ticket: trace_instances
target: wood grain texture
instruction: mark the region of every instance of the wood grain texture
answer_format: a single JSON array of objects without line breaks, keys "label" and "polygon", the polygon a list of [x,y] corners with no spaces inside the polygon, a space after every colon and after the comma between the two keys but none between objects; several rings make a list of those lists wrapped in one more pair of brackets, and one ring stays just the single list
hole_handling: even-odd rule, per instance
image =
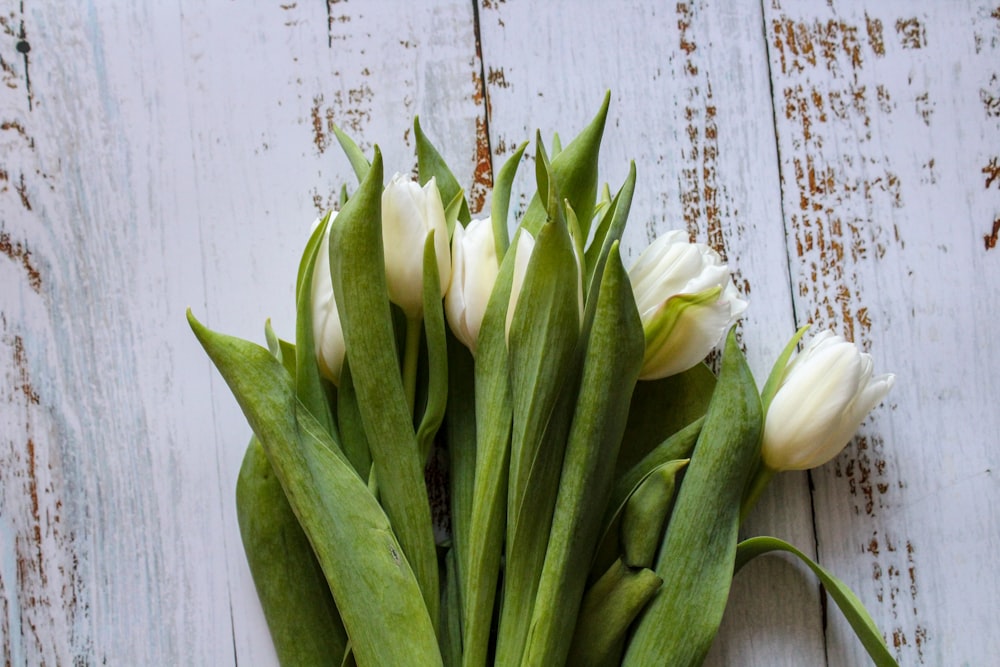
[{"label": "wood grain texture", "polygon": [[[774,2],[765,9],[783,179],[783,206],[789,237],[797,318],[832,327],[871,350],[878,368],[897,371],[898,385],[839,459],[813,473],[819,556],[861,595],[903,664],[978,664],[997,651],[997,636],[977,632],[1000,589],[992,569],[998,544],[997,487],[994,476],[1000,418],[996,409],[997,361],[988,333],[998,312],[998,261],[990,242],[1000,200],[1000,190],[990,178],[1000,131],[995,100],[1000,36],[1000,11],[993,5],[949,2],[948,11],[932,3],[869,3],[830,8],[807,3]],[[860,664],[865,656],[840,618],[832,613],[827,647],[830,665]]]},{"label": "wood grain texture", "polygon": [[[1000,582],[991,567],[1000,544],[996,469],[1000,362],[995,353],[994,319],[1000,310],[1000,7],[986,2],[652,2],[596,3],[448,0],[411,12],[392,2],[125,3],[56,4],[33,0],[0,0],[0,664],[274,664],[275,659],[239,542],[232,492],[249,429],[182,319],[188,305],[213,328],[260,341],[266,316],[283,337],[293,334],[293,277],[310,222],[354,179],[331,131],[336,122],[368,150],[378,141],[389,172],[415,169],[411,120],[416,113],[467,191],[475,214],[487,213],[492,169],[537,129],[569,139],[595,112],[605,88],[613,90],[601,177],[617,188],[634,158],[640,175],[624,254],[632,259],[657,233],[680,227],[726,254],[751,305],[740,336],[760,380],[798,323],[832,327],[872,351],[877,369],[897,372],[897,385],[842,456],[817,472],[782,476],[764,496],[745,532],[780,536],[814,554],[858,592],[903,664],[988,664],[1000,650],[993,619]],[[737,578],[726,619],[708,662],[713,665],[866,665],[861,647],[805,569],[779,558],[754,564]],[[517,188],[527,194],[533,165],[528,158]]]}]

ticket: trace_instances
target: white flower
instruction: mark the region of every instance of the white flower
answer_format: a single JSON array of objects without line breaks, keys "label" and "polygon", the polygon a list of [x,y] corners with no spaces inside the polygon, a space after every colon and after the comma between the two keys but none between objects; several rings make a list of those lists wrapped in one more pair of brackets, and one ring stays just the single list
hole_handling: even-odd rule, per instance
[{"label": "white flower", "polygon": [[512,249],[515,254],[511,289],[505,323],[505,334],[509,339],[509,333],[514,314],[532,253],[534,249],[535,241],[534,237],[522,228],[517,235],[516,246]]},{"label": "white flower", "polygon": [[450,326],[455,336],[474,353],[484,314],[499,271],[493,228],[490,219],[472,220],[466,227],[456,225],[452,241],[452,272],[451,281],[445,300],[445,311]]},{"label": "white flower", "polygon": [[442,200],[433,178],[422,188],[409,177],[396,173],[382,194],[382,231],[388,292],[390,300],[400,306],[408,318],[415,319],[423,314],[423,253],[426,237],[433,230],[441,293],[446,291],[451,277],[451,260],[449,250],[449,237]]},{"label": "white flower", "polygon": [[689,243],[685,232],[677,230],[662,235],[646,248],[628,272],[646,336],[646,350],[640,379],[657,379],[680,373],[702,361],[747,307],[747,302],[741,299],[719,254],[705,244]]},{"label": "white flower", "polygon": [[311,288],[312,321],[315,351],[321,374],[335,384],[339,384],[340,377],[346,352],[346,347],[333,287],[329,254],[330,234],[336,213],[331,213],[331,217],[322,240],[319,246],[313,272]]},{"label": "white flower", "polygon": [[762,447],[762,461],[772,470],[804,470],[822,465],[838,454],[849,441],[866,415],[884,398],[894,383],[894,375],[888,374],[872,377],[873,365],[870,355],[860,352],[856,346],[826,330],[812,339],[799,354],[791,359],[784,370],[778,388],[766,415]]}]

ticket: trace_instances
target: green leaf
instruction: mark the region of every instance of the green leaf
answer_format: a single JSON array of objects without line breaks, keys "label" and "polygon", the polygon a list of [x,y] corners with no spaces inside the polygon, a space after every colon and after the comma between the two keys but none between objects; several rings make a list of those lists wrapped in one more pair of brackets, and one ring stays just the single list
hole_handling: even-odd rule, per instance
[{"label": "green leaf", "polygon": [[666,462],[657,467],[644,478],[629,497],[622,514],[621,527],[621,542],[623,549],[623,560],[631,567],[651,567],[668,517],[672,508],[677,477],[690,460],[680,459]]},{"label": "green leaf", "polygon": [[427,462],[435,437],[443,421],[447,405],[448,383],[448,357],[441,289],[434,243],[434,230],[426,236],[423,255],[423,297],[425,338],[427,342],[428,381],[426,406],[416,434],[421,460]]},{"label": "green leaf", "polygon": [[507,313],[511,291],[515,254],[507,253],[502,261],[497,279],[489,299],[477,343],[474,384],[476,420],[475,479],[466,553],[459,562],[468,567],[463,575],[463,665],[470,667],[486,664],[506,523],[512,417],[508,351],[505,333]]},{"label": "green leaf", "polygon": [[569,414],[575,399],[575,390],[566,386],[579,382],[574,370],[580,326],[579,303],[579,274],[572,243],[564,222],[554,218],[540,229],[530,259],[509,332],[511,387],[513,414],[504,595],[497,645],[497,663],[517,664],[521,659],[545,551],[569,423],[570,415],[552,416],[561,392],[565,392]]},{"label": "green leaf", "polygon": [[420,583],[431,618],[436,622],[439,599],[437,563],[430,511],[424,479],[423,469],[397,359],[395,336],[386,285],[381,228],[382,158],[377,146],[371,168],[355,193],[334,220],[330,245],[330,264],[357,401],[374,463],[381,501]]},{"label": "green leaf", "polygon": [[445,221],[449,236],[453,235],[454,229],[462,210],[462,207],[466,205],[463,192],[459,191],[451,200],[447,205],[445,209]]},{"label": "green leaf", "polygon": [[329,587],[307,537],[296,517],[258,439],[252,437],[245,454],[237,482],[236,503],[240,531],[248,562],[280,663],[288,665],[328,665],[341,661],[346,649],[347,635]]},{"label": "green leaf", "polygon": [[789,361],[799,342],[809,328],[810,324],[799,328],[787,344],[774,364],[767,380],[761,393],[762,404],[765,416],[772,400],[777,392],[785,370]]},{"label": "green leaf", "polygon": [[627,178],[606,211],[597,227],[590,245],[585,252],[583,264],[586,268],[585,281],[589,291],[588,300],[592,299],[597,289],[593,277],[602,275],[607,256],[613,243],[620,241],[624,231],[630,209],[635,188],[636,176],[635,162],[632,160]]},{"label": "green leaf", "polygon": [[[447,406],[444,427],[447,446],[452,536],[457,563],[456,568],[457,575],[456,590],[461,590],[470,567],[468,561],[476,469],[476,440],[477,436],[474,361],[468,349],[450,333],[446,332],[448,352],[448,385]],[[495,588],[495,578],[491,585]]]},{"label": "green leaf", "polygon": [[621,552],[619,539],[620,531],[620,517],[628,500],[645,478],[660,466],[672,463],[676,465],[686,465],[700,433],[704,420],[703,416],[672,435],[650,451],[645,457],[629,470],[617,477],[601,523],[599,547],[591,567],[591,575],[596,576],[605,571]]},{"label": "green leaf", "polygon": [[340,383],[337,394],[337,416],[341,441],[341,446],[347,458],[362,480],[368,480],[372,464],[371,452],[360,411],[352,377],[350,361],[345,359],[341,373]]},{"label": "green leaf", "polygon": [[556,181],[552,174],[550,162],[540,132],[536,132],[536,151],[535,168],[537,195],[544,204],[548,220],[554,219],[553,209],[560,202]]},{"label": "green leaf", "polygon": [[419,122],[419,118],[414,117],[414,130],[416,142],[418,165],[419,180],[421,187],[434,177],[443,202],[449,202],[457,196],[461,195],[458,219],[464,226],[471,220],[471,215],[460,186],[457,180],[442,157],[424,133]]},{"label": "green leaf", "polygon": [[717,632],[730,590],[735,558],[742,492],[759,450],[762,421],[759,394],[732,330],[727,338],[719,380],[677,498],[654,570],[667,583],[640,616],[626,651],[623,666],[630,667],[655,663],[681,666],[701,664]]},{"label": "green leaf", "polygon": [[875,623],[853,591],[835,576],[790,544],[777,538],[761,536],[748,539],[738,545],[735,563],[735,572],[739,571],[751,560],[761,555],[775,551],[783,551],[795,555],[814,572],[842,612],[877,667],[896,667],[897,663],[890,653],[884,640]]},{"label": "green leaf", "polygon": [[[620,477],[637,464],[649,452],[678,431],[705,415],[711,397],[716,384],[716,378],[705,364],[699,364],[684,373],[658,380],[638,382],[632,396],[630,412],[616,469],[616,476]],[[670,458],[687,458],[687,453]]]},{"label": "green leaf", "polygon": [[582,362],[582,377],[567,441],[555,507],[523,661],[527,664],[562,664],[566,660],[588,568],[597,543],[602,515],[612,487],[614,467],[628,412],[629,399],[639,374],[644,349],[641,319],[637,311],[630,282],[615,243],[605,269]]},{"label": "green leaf", "polygon": [[353,169],[360,183],[365,179],[370,168],[370,163],[353,140],[340,129],[337,125],[333,125],[333,130]]},{"label": "green leaf", "polygon": [[339,436],[336,429],[327,395],[316,359],[313,323],[312,292],[312,282],[317,258],[330,217],[329,212],[314,231],[307,244],[300,262],[297,285],[296,344],[295,372],[296,394],[299,399],[330,433],[335,441],[339,442]]},{"label": "green leaf", "polygon": [[362,665],[441,665],[433,625],[414,574],[383,511],[328,434],[296,398],[292,378],[266,350],[250,342],[212,332],[199,323],[188,310],[188,319],[193,331],[231,389],[262,446],[300,525],[307,535],[338,606],[353,649]]},{"label": "green leaf", "polygon": [[440,643],[443,660],[445,667],[456,667],[462,664],[461,603],[460,586],[456,550],[452,548],[447,551],[443,559],[444,563],[442,575],[440,634]]},{"label": "green leaf", "polygon": [[508,219],[512,185],[519,165],[528,142],[522,142],[511,157],[504,163],[495,180],[492,197],[492,205],[491,218],[498,262],[502,260],[509,246]]},{"label": "green leaf", "polygon": [[[593,213],[597,192],[599,150],[607,117],[611,93],[607,93],[597,115],[586,128],[556,156],[552,158],[551,166],[552,172],[559,185],[560,195],[570,201],[581,222],[586,228],[582,229],[584,238],[589,236],[589,228]],[[521,224],[534,236],[545,222],[549,210],[544,191],[540,189],[529,205]]]},{"label": "green leaf", "polygon": [[557,157],[562,150],[562,143],[558,132],[553,133],[552,146],[552,156],[553,158]]},{"label": "green leaf", "polygon": [[576,667],[610,667],[619,664],[624,638],[630,624],[660,588],[663,582],[651,569],[630,569],[619,559],[587,592],[583,600],[573,636],[567,664]]}]

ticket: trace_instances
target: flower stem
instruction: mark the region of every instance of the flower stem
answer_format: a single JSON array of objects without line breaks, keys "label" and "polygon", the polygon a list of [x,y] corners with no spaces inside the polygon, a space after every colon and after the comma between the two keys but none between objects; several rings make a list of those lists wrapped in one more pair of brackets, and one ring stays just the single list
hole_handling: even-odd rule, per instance
[{"label": "flower stem", "polygon": [[744,521],[756,504],[760,496],[776,472],[761,461],[754,475],[747,492],[742,502],[740,514],[740,524]]},{"label": "flower stem", "polygon": [[417,370],[420,348],[420,342],[422,330],[422,317],[418,316],[413,318],[407,317],[403,366],[403,382],[406,399],[411,418],[414,412]]}]

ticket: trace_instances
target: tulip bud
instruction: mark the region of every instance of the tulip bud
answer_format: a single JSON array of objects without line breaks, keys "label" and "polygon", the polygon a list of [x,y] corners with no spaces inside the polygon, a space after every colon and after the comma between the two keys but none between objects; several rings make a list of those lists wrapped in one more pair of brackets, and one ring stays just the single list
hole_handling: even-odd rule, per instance
[{"label": "tulip bud", "polygon": [[855,345],[826,330],[812,339],[801,352],[787,363],[766,416],[761,455],[766,466],[775,471],[808,469],[822,465],[838,454],[851,438],[864,418],[886,395],[894,383],[894,375],[888,374],[872,377],[873,364],[870,355],[860,352]]},{"label": "tulip bud", "polygon": [[706,245],[687,242],[686,232],[675,230],[662,235],[646,248],[628,272],[646,336],[646,349],[640,379],[657,379],[680,373],[691,368],[704,359],[747,307],[747,302],[741,299],[730,279],[730,271],[717,252]]},{"label": "tulip bud", "polygon": [[518,234],[515,248],[514,265],[511,289],[506,316],[505,332],[508,337],[513,317],[535,242],[534,237],[522,227]]},{"label": "tulip bud", "polygon": [[318,249],[313,271],[311,288],[312,320],[314,342],[317,360],[321,374],[338,386],[346,351],[346,346],[332,284],[329,247],[333,219],[337,213],[331,213],[331,218]]},{"label": "tulip bud", "polygon": [[388,292],[390,300],[400,306],[408,318],[415,319],[423,314],[423,250],[426,237],[432,229],[436,233],[434,242],[442,295],[447,289],[451,274],[451,259],[449,251],[449,237],[443,204],[434,177],[421,187],[409,177],[396,173],[382,194],[382,231]]},{"label": "tulip bud", "polygon": [[499,269],[492,225],[489,219],[471,221],[467,227],[456,225],[452,241],[452,270],[451,283],[445,298],[445,310],[448,321],[454,335],[474,353],[485,310],[498,274]]}]

